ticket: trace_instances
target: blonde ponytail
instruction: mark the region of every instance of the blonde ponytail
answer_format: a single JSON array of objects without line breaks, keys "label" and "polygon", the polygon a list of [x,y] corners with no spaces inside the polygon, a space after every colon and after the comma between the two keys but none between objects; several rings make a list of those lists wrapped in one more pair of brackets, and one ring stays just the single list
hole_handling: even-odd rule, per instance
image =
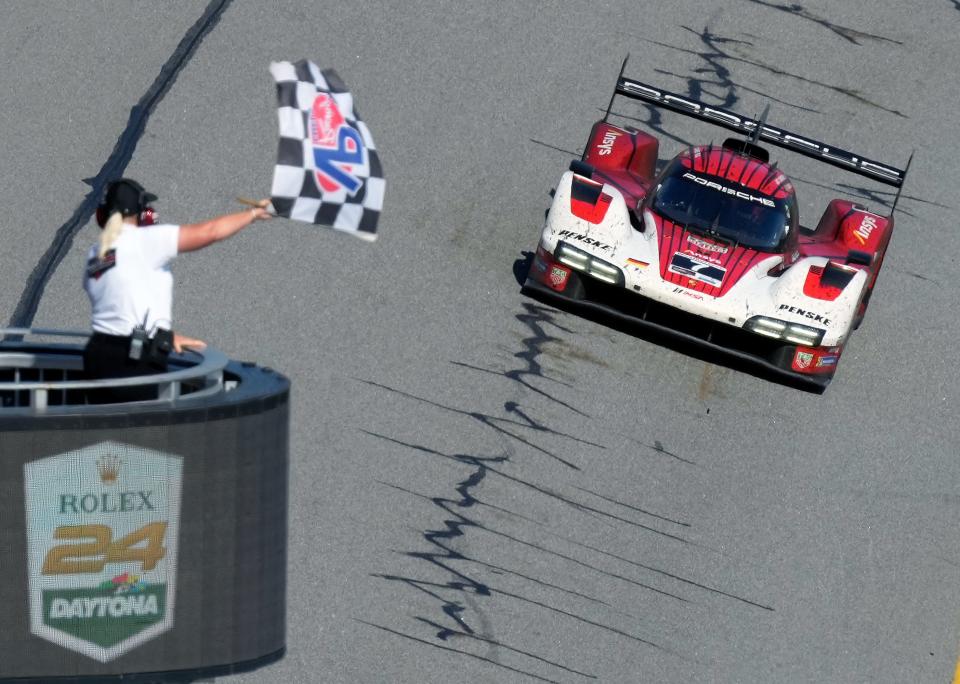
[{"label": "blonde ponytail", "polygon": [[123,218],[120,212],[114,212],[109,217],[101,233],[99,240],[98,258],[102,260],[118,238],[124,227]]}]

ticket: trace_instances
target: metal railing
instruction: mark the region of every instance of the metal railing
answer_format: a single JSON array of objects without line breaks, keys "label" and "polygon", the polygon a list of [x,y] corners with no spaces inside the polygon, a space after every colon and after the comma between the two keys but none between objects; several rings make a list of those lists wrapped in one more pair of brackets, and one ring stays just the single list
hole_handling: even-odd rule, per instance
[{"label": "metal railing", "polygon": [[[224,379],[224,372],[229,360],[223,353],[210,347],[200,351],[191,351],[189,355],[170,355],[168,372],[135,377],[93,380],[83,378],[83,348],[90,334],[86,331],[72,331],[37,328],[0,328],[3,339],[0,343],[0,413],[20,412],[30,414],[54,412],[73,413],[89,410],[85,398],[86,390],[126,387],[156,386],[158,393],[157,399],[123,403],[134,405],[154,405],[196,400],[231,389],[232,383]],[[78,338],[84,342],[68,344],[22,341],[27,336]],[[195,355],[200,362],[191,361]]]}]

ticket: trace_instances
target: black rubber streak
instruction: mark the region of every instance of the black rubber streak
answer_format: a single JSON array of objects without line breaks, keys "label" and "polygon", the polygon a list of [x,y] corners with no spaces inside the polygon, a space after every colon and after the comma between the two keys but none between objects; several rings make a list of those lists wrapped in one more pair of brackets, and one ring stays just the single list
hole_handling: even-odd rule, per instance
[{"label": "black rubber streak", "polygon": [[548,434],[568,439],[584,445],[603,449],[603,446],[548,427],[537,422],[523,411],[516,402],[508,402],[504,404],[505,411],[521,417],[521,421],[513,420],[489,414],[461,409],[441,404],[426,398],[417,396],[398,389],[367,380],[359,380],[367,384],[438,408],[468,417],[476,421],[549,457],[569,468],[575,470],[580,470],[579,466],[549,450],[501,426],[506,425],[530,429],[536,432]]},{"label": "black rubber streak", "polygon": [[[587,495],[626,510],[626,515],[612,512],[507,472],[517,448],[527,447],[539,453],[545,453],[577,472],[580,468],[505,426],[523,426],[537,432],[603,450],[603,446],[549,427],[533,419],[516,401],[503,401],[506,418],[450,406],[369,380],[358,380],[369,386],[472,419],[512,440],[501,454],[451,453],[364,429],[363,433],[403,448],[468,467],[468,472],[455,486],[456,497],[432,496],[384,481],[379,484],[427,502],[443,511],[443,524],[422,533],[429,550],[391,550],[399,555],[425,563],[442,572],[439,579],[432,572],[419,577],[396,573],[374,573],[375,578],[401,583],[429,597],[438,606],[441,617],[413,616],[417,621],[435,630],[434,636],[443,642],[464,638],[490,647],[489,658],[455,650],[504,667],[495,657],[498,649],[525,657],[567,673],[594,678],[592,674],[555,661],[495,638],[489,617],[477,598],[498,596],[520,602],[685,660],[683,656],[655,641],[573,611],[568,601],[559,605],[529,597],[482,579],[478,571],[500,576],[509,575],[550,590],[604,607],[607,614],[621,614],[637,625],[638,618],[613,608],[604,600],[515,570],[469,556],[467,536],[489,535],[644,590],[675,605],[691,605],[691,599],[618,572],[597,566],[537,541],[532,541],[480,520],[481,509],[488,508],[541,528],[543,524],[519,513],[482,501],[478,492],[490,477],[497,477],[603,522],[628,525],[633,529],[691,547],[701,546],[683,537],[625,516],[635,513],[652,518],[652,522],[688,529],[691,525],[583,487],[574,487]],[[538,399],[548,401],[589,419],[587,414],[541,388],[545,381],[570,386],[547,377],[538,359],[547,343],[558,340],[554,331],[572,333],[557,321],[554,309],[526,301],[516,319],[531,333],[522,339],[522,350],[512,355],[523,363],[515,369],[502,371],[456,362],[462,368],[504,377],[530,391]],[[592,557],[603,556],[656,576],[661,581],[670,582],[769,611],[774,609],[696,580],[555,534],[555,538],[589,552]],[[658,440],[650,449],[687,463],[692,463],[666,451]],[[387,630],[424,643],[438,645],[394,630]]]},{"label": "black rubber streak", "polygon": [[[845,183],[837,183],[833,185],[822,184],[802,177],[791,176],[791,180],[795,182],[809,185],[815,187],[831,190],[839,189],[845,192],[889,209],[897,191],[888,191]],[[955,207],[901,192],[900,203],[897,208],[897,212],[916,219],[916,215],[904,209],[902,204],[904,201],[917,203],[938,208],[954,210]]]},{"label": "black rubber streak", "polygon": [[[709,50],[695,53],[705,62],[705,66],[697,67],[692,71],[699,76],[691,77],[661,69],[653,69],[657,73],[675,77],[686,81],[686,95],[692,99],[701,101],[705,94],[715,98],[723,107],[734,108],[740,100],[738,90],[743,90],[796,109],[817,113],[818,110],[781,99],[764,92],[738,83],[734,81],[730,70],[724,62],[732,56],[719,47],[723,45],[736,45],[753,46],[753,42],[720,36],[705,29],[701,39]],[[663,128],[663,120],[660,110],[652,105],[642,105],[646,111],[647,119],[632,117],[621,112],[610,112],[615,116],[642,123],[663,136],[685,145],[689,145],[688,141],[678,137]]]},{"label": "black rubber streak", "polygon": [[[644,39],[649,43],[668,49],[696,56],[711,64],[722,64],[724,71],[729,71],[723,63],[728,61],[748,65],[778,76],[784,76],[808,84],[817,86],[842,95],[861,103],[903,118],[910,118],[905,114],[872,101],[862,95],[858,91],[802,76],[761,62],[730,54],[719,47],[721,44],[738,43],[742,44],[746,41],[738,41],[720,36],[711,32],[708,26],[699,32],[689,27],[681,25],[681,28],[697,36],[708,50],[702,51],[694,49],[678,47],[669,43],[648,39]],[[729,105],[728,101],[724,100],[723,105]]]},{"label": "black rubber streak", "polygon": [[14,327],[28,327],[32,324],[47,283],[70,250],[74,237],[89,221],[94,214],[108,182],[121,176],[129,163],[153,111],[169,91],[181,70],[187,65],[204,39],[213,29],[233,0],[211,0],[201,16],[185,34],[150,87],[131,110],[126,127],[118,139],[112,152],[95,177],[85,180],[92,188],[71,216],[56,232],[52,243],[44,253],[29,277],[24,291],[11,318],[10,325]]},{"label": "black rubber streak", "polygon": [[579,158],[582,156],[582,152],[577,152],[570,150],[565,149],[536,139],[530,138],[529,141],[533,143],[547,148],[553,150],[564,153],[573,157]]},{"label": "black rubber streak", "polygon": [[555,535],[567,542],[606,556],[614,558],[628,564],[677,581],[713,593],[768,611],[775,611],[772,607],[745,598],[689,579],[652,566],[635,561],[619,555],[608,552],[593,546],[557,535]]},{"label": "black rubber streak", "polygon": [[491,659],[472,653],[433,642],[380,625],[362,620],[356,620],[360,623],[418,643],[430,646],[445,651],[476,659],[506,670],[533,678],[537,680],[554,684],[559,684],[558,680],[549,679],[530,672],[508,666]]},{"label": "black rubber streak", "polygon": [[[902,41],[895,40],[881,35],[869,33],[836,24],[811,12],[799,4],[782,4],[761,0],[746,0],[751,3],[779,11],[817,24],[825,28],[851,43],[861,45],[860,40],[868,40],[884,42],[897,45],[903,45]],[[953,0],[956,4],[959,0]]]},{"label": "black rubber streak", "polygon": [[[522,602],[648,646],[670,652],[655,642],[553,605],[490,585],[458,568],[467,563],[500,574],[507,574],[604,606],[609,605],[594,597],[500,566],[474,560],[455,548],[469,532],[490,534],[640,587],[672,600],[687,602],[684,598],[619,574],[600,569],[573,557],[525,540],[479,522],[470,513],[484,506],[530,521],[524,516],[480,500],[475,493],[488,476],[497,476],[563,503],[584,514],[627,524],[682,543],[689,543],[683,538],[573,499],[505,472],[504,468],[513,454],[512,450],[496,455],[448,454],[424,445],[409,443],[364,429],[366,434],[428,455],[453,461],[470,468],[468,475],[455,485],[456,497],[428,496],[391,484],[386,485],[427,501],[443,510],[444,516],[442,527],[425,531],[422,535],[432,549],[427,551],[401,551],[402,555],[431,564],[448,576],[447,581],[433,581],[383,572],[374,576],[414,588],[438,602],[446,623],[420,616],[415,619],[436,629],[435,638],[445,641],[455,638],[471,638],[495,648],[503,648],[570,673],[592,678],[592,675],[503,643],[474,624],[487,622],[479,607],[474,608],[476,615],[467,620],[468,597],[498,595]],[[584,412],[541,389],[533,380],[548,380],[538,359],[546,344],[556,339],[547,329],[569,332],[557,322],[551,309],[529,302],[523,302],[523,311],[515,317],[531,333],[522,340],[523,348],[513,356],[522,362],[519,367],[503,372],[455,362],[465,369],[498,375],[517,383],[539,397],[588,418]],[[520,427],[599,449],[603,446],[551,428],[537,421],[515,401],[503,402],[504,417],[452,407],[374,382],[362,380],[365,384],[472,419],[521,445],[550,456],[570,469],[580,471],[578,466],[506,427]]]}]

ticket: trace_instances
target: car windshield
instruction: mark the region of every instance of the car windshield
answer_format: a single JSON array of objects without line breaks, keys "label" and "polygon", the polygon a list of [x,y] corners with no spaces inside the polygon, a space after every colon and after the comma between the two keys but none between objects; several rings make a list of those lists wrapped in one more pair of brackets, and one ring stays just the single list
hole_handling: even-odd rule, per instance
[{"label": "car windshield", "polygon": [[679,165],[676,172],[666,177],[658,188],[650,207],[660,215],[674,222],[757,250],[774,253],[783,252],[790,225],[788,200],[775,200],[730,182],[699,174]]}]

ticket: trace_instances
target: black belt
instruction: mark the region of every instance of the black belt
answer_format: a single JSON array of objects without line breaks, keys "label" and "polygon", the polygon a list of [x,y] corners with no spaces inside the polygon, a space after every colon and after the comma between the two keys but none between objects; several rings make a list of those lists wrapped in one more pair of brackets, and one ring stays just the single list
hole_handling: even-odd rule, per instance
[{"label": "black belt", "polygon": [[90,342],[95,341],[102,344],[113,346],[128,346],[131,339],[131,335],[115,335],[94,331],[90,337]]},{"label": "black belt", "polygon": [[143,359],[147,361],[165,364],[167,357],[172,350],[173,332],[161,328],[151,337],[141,340],[141,347],[131,346],[136,336],[132,335],[115,335],[94,331],[90,338],[89,344],[121,350],[135,360]]}]

